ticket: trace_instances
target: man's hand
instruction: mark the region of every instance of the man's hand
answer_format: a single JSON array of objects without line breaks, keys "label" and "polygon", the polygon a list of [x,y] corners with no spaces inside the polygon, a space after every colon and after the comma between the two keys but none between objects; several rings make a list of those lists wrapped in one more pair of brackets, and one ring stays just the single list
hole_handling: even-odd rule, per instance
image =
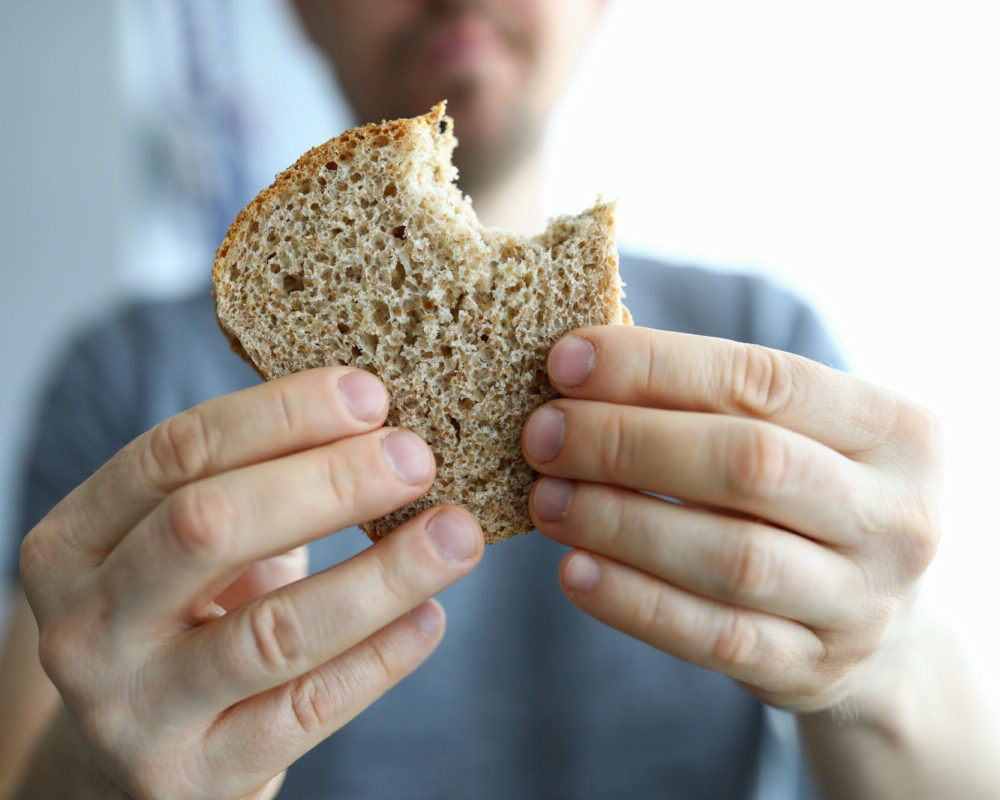
[{"label": "man's hand", "polygon": [[826,709],[851,697],[882,662],[877,656],[892,637],[893,623],[934,554],[938,540],[939,435],[928,413],[877,387],[794,355],[729,341],[628,327],[585,328],[555,344],[547,364],[553,384],[565,396],[537,410],[524,425],[523,446],[527,461],[544,476],[533,489],[530,512],[541,533],[576,548],[564,561],[560,579],[571,601],[595,617],[668,653],[735,678],[764,701],[798,712]]},{"label": "man's hand", "polygon": [[470,571],[482,554],[482,533],[472,516],[457,508],[436,508],[419,515],[358,556],[306,579],[302,545],[333,531],[380,516],[422,496],[434,478],[434,459],[427,445],[410,432],[382,428],[388,405],[385,390],[373,376],[344,368],[326,368],[291,376],[211,401],[168,420],[127,446],[61,503],[26,538],[20,558],[25,589],[39,625],[41,661],[101,764],[135,797],[235,798],[272,796],[287,765],[352,718],[421,663],[441,640],[445,615],[432,596]]}]

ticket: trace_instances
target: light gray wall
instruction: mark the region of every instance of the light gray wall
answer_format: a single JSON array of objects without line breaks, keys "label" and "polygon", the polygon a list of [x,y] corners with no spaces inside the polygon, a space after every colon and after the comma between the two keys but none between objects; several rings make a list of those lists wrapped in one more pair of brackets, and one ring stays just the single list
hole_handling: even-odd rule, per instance
[{"label": "light gray wall", "polygon": [[0,239],[0,522],[4,543],[2,559],[6,568],[11,548],[6,546],[13,523],[12,499],[16,457],[23,445],[34,392],[57,347],[70,329],[108,304],[118,294],[117,228],[124,192],[124,165],[115,155],[123,148],[121,95],[116,89],[117,50],[114,0],[44,0],[40,2],[0,0]]},{"label": "light gray wall", "polygon": [[[70,332],[126,296],[179,294],[206,282],[216,241],[208,241],[185,197],[176,195],[175,179],[192,173],[183,151],[154,170],[149,162],[151,147],[162,155],[184,107],[185,76],[176,3],[171,0],[0,0],[0,227],[0,567],[8,568],[15,528],[16,479],[36,393]],[[246,128],[248,191],[250,197],[303,152],[347,127],[346,114],[323,64],[305,46],[283,0],[200,0],[190,8],[208,28],[203,53],[214,73],[231,76]]]}]

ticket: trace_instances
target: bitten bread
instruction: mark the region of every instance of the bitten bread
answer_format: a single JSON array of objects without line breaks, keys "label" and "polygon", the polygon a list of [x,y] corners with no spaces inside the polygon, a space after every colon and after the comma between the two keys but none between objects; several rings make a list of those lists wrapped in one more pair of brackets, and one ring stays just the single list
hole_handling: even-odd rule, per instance
[{"label": "bitten bread", "polygon": [[561,335],[578,326],[631,322],[623,306],[614,236],[614,205],[600,203],[579,215],[553,219],[544,233],[530,239],[482,226],[455,184],[453,125],[442,103],[423,116],[355,128],[305,154],[240,212],[217,252],[213,273],[217,319],[234,347],[266,380],[322,365],[345,364],[369,370],[383,380],[391,397],[388,424],[413,430],[426,440],[437,457],[437,479],[426,497],[362,528],[375,540],[421,510],[440,503],[463,504],[480,520],[489,543],[533,529],[526,506],[534,475],[521,454],[520,431],[530,411],[557,395],[546,378],[546,353]]}]

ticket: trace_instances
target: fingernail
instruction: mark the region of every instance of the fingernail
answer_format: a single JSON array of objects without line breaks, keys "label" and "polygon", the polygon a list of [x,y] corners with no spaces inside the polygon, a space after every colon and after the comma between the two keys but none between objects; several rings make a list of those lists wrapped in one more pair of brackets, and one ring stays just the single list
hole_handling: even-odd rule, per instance
[{"label": "fingernail", "polygon": [[524,434],[524,447],[529,460],[537,463],[550,461],[557,456],[561,448],[565,430],[565,416],[560,410],[550,405],[546,405],[537,410],[528,420]]},{"label": "fingernail", "polygon": [[463,560],[473,555],[477,547],[477,532],[472,528],[468,519],[457,513],[442,510],[429,521],[427,531],[432,541],[442,556],[449,560]]},{"label": "fingernail", "polygon": [[423,603],[409,612],[410,616],[415,622],[423,635],[427,637],[435,636],[443,627],[444,615],[440,606],[433,601],[428,600]]},{"label": "fingernail", "polygon": [[596,586],[600,579],[600,567],[594,558],[583,552],[578,551],[570,556],[563,573],[563,583],[568,590],[581,593],[590,591]]},{"label": "fingernail", "polygon": [[383,439],[382,446],[384,457],[390,466],[400,479],[409,484],[419,484],[426,480],[432,472],[434,461],[429,447],[417,435],[407,431],[395,431]]},{"label": "fingernail", "polygon": [[369,373],[361,371],[352,372],[340,379],[339,388],[346,404],[351,413],[358,419],[364,421],[370,421],[379,418],[384,412],[387,401],[387,394],[380,381],[374,376]]},{"label": "fingernail", "polygon": [[539,481],[535,488],[532,500],[535,515],[543,521],[555,522],[564,519],[574,488],[574,483],[563,479],[546,477]]},{"label": "fingernail", "polygon": [[586,380],[593,368],[596,352],[594,345],[589,341],[577,336],[567,336],[557,342],[550,353],[548,361],[548,371],[553,382],[566,387],[575,387],[580,385]]}]

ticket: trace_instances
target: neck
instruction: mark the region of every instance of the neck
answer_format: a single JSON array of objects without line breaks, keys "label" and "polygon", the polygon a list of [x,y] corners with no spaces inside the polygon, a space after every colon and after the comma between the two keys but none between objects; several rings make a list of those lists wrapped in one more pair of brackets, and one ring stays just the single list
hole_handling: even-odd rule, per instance
[{"label": "neck", "polygon": [[514,168],[483,186],[471,187],[467,190],[472,198],[474,208],[481,222],[486,226],[504,228],[522,235],[534,236],[544,229],[543,194],[543,148],[540,143],[526,157],[519,160]]}]

